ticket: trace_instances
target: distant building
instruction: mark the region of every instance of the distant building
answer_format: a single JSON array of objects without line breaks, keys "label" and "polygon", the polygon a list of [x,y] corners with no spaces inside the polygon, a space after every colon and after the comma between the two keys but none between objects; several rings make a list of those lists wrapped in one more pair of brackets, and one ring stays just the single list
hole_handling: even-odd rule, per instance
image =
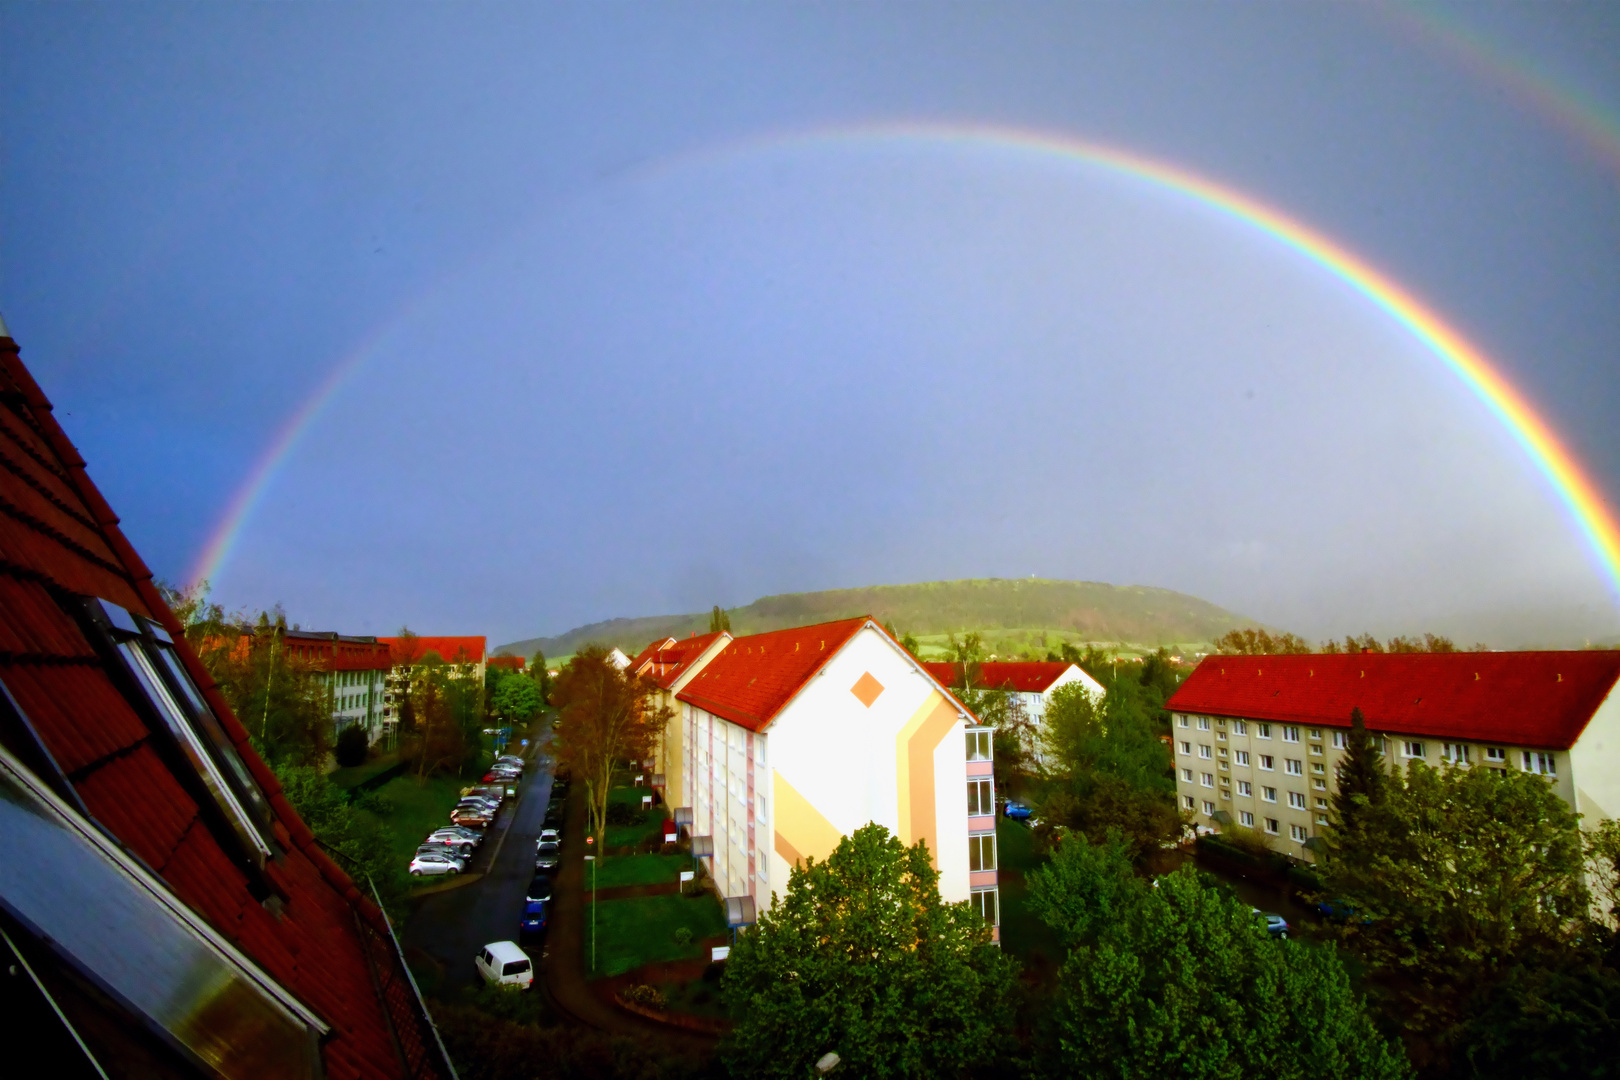
[{"label": "distant building", "polygon": [[[667,638],[650,644],[629,663],[629,672],[651,679],[660,687],[660,704],[669,707],[678,719],[682,707],[675,697],[704,665],[733,640],[729,633],[717,632],[683,639]],[[685,746],[685,725],[672,719],[655,750],[651,766],[654,785],[662,785],[664,797],[670,806],[686,805],[688,795],[685,771],[681,767]]]},{"label": "distant building", "polygon": [[621,650],[614,646],[608,653],[607,657],[610,663],[622,672],[630,666],[630,658]]},{"label": "distant building", "polygon": [[[1026,716],[1037,725],[1041,723],[1053,692],[1063,686],[1079,683],[1100,701],[1104,688],[1075,663],[1042,661],[988,661],[980,664],[976,689],[1007,692],[1022,708]],[[959,663],[929,662],[924,665],[934,677],[949,686],[961,685],[962,667]]]},{"label": "distant building", "polygon": [[519,673],[523,672],[527,666],[523,657],[501,655],[489,657],[486,662],[487,668],[499,668]]},{"label": "distant building", "polygon": [[718,889],[728,897],[751,896],[760,911],[768,908],[773,894],[785,894],[791,868],[807,857],[826,858],[841,838],[871,821],[883,825],[907,844],[924,840],[940,873],[939,891],[947,902],[971,900],[993,926],[998,920],[994,798],[990,734],[946,688],[869,617],[733,638],[723,632],[681,642],[657,641],[637,657],[634,666],[665,685],[679,710],[666,741],[665,782],[693,812],[692,835],[712,838],[713,852],[706,862]]},{"label": "distant building", "polygon": [[332,696],[335,732],[340,733],[349,726],[359,724],[366,728],[371,743],[388,734],[386,706],[386,678],[393,665],[391,648],[379,638],[342,636],[334,632],[287,630],[283,636],[283,644],[289,654],[314,662]]},{"label": "distant building", "polygon": [[[376,639],[389,648],[392,661],[389,677],[401,675],[407,667],[421,663],[432,653],[451,667],[450,678],[461,678],[459,668],[470,664],[470,673],[482,687],[486,673],[486,638],[482,636],[419,636],[410,638],[382,637]],[[384,691],[383,718],[390,735],[397,732],[400,707],[391,688]]]},{"label": "distant building", "polygon": [[51,1074],[152,1077],[447,1078],[455,1076],[368,884],[353,880],[317,845],[196,655],[41,393],[0,325],[0,577],[0,827],[21,857],[0,861],[0,954],[5,953],[8,1024],[36,1059]]},{"label": "distant building", "polygon": [[1359,707],[1369,730],[1379,737],[1387,762],[1398,767],[1411,761],[1530,772],[1546,777],[1559,796],[1590,823],[1620,814],[1620,693],[1620,651],[1331,654],[1206,657],[1169,700],[1178,799],[1201,829],[1219,831],[1217,813],[1278,839],[1287,854],[1309,858],[1306,842],[1327,827],[1338,761],[1342,757],[1352,709]]}]

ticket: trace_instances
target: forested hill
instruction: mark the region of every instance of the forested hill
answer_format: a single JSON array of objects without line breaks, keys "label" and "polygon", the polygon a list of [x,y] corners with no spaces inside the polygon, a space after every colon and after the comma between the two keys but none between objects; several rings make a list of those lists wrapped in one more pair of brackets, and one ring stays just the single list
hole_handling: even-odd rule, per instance
[{"label": "forested hill", "polygon": [[[1206,644],[1230,629],[1257,625],[1253,620],[1228,612],[1206,601],[1166,589],[1074,581],[994,578],[835,590],[764,597],[747,606],[728,610],[732,634],[741,635],[867,614],[920,638],[976,630],[991,642],[1004,641],[1003,652],[1048,641],[1105,642],[1142,646]],[[614,644],[632,656],[654,638],[707,632],[710,613],[615,619],[579,627],[558,636],[528,639],[499,647],[499,653],[530,656],[537,648],[551,657],[570,655],[586,643]]]}]

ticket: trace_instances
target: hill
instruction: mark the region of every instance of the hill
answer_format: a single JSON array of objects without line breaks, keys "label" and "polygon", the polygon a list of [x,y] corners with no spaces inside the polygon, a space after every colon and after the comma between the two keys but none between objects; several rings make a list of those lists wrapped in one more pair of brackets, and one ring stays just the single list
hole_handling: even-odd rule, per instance
[{"label": "hill", "polygon": [[[1055,648],[1059,642],[1108,644],[1125,648],[1204,647],[1231,628],[1259,625],[1195,597],[1160,588],[1059,580],[994,578],[846,589],[769,596],[728,612],[733,634],[742,635],[868,614],[920,639],[926,652],[939,652],[946,634],[977,631],[985,637],[988,651],[1004,656]],[[582,626],[553,637],[532,638],[498,647],[499,654],[530,655],[538,648],[551,658],[570,655],[589,642],[616,646],[633,655],[655,638],[707,632],[710,613],[614,619]]]}]

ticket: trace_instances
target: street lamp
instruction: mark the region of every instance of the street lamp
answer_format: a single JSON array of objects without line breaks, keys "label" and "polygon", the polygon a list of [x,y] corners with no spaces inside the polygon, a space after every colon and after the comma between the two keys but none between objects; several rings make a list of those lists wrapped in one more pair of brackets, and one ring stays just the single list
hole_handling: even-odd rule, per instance
[{"label": "street lamp", "polygon": [[[596,947],[596,856],[592,854],[587,854],[584,859],[592,863],[592,894],[591,917],[591,961],[590,968],[593,974],[595,969]],[[594,846],[594,837],[587,835],[586,842],[588,846]]]}]

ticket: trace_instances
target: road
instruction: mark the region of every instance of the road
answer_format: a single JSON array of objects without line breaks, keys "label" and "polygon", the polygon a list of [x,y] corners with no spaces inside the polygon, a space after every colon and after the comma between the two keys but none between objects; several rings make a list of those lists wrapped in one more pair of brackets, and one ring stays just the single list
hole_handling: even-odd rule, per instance
[{"label": "road", "polygon": [[422,898],[404,926],[403,946],[422,951],[443,966],[447,986],[470,984],[477,978],[473,958],[481,947],[493,941],[517,940],[525,890],[534,873],[535,846],[542,827],[552,782],[552,765],[543,746],[526,771],[515,807],[510,799],[479,850],[470,871],[483,871],[482,880]]}]

